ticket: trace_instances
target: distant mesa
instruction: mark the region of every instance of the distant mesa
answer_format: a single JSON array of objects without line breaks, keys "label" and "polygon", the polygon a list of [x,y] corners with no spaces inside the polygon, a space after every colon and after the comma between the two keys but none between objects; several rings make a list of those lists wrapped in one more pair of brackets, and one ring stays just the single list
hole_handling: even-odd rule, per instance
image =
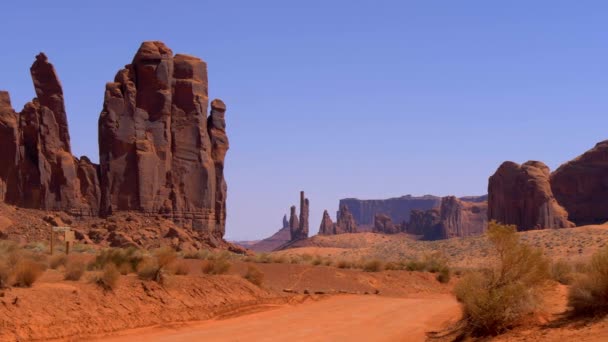
[{"label": "distant mesa", "polygon": [[[427,195],[418,197],[408,195],[400,197],[383,200],[362,200],[350,198],[340,200],[340,206],[350,212],[351,206],[356,208],[351,215],[355,225],[359,227],[357,231],[371,231],[383,234],[405,233],[418,236],[423,239],[432,240],[478,235],[484,233],[487,223],[487,196],[470,196],[459,198],[452,196],[442,197]],[[370,230],[369,225],[369,217],[373,217],[373,223]],[[328,236],[327,229],[324,229],[324,234]],[[324,216],[323,222],[327,221]],[[323,224],[321,228],[325,228]]]},{"label": "distant mesa", "polygon": [[118,71],[113,81],[106,85],[105,98],[99,120],[99,166],[85,157],[77,158],[72,155],[62,87],[54,67],[43,53],[38,55],[30,70],[37,98],[26,104],[20,114],[13,110],[8,92],[0,92],[0,201],[20,207],[52,211],[64,211],[80,217],[107,217],[119,212],[130,211],[148,215],[159,215],[196,232],[199,238],[213,244],[222,243],[225,230],[227,186],[224,177],[224,158],[229,147],[225,122],[226,105],[220,100],[213,100],[209,107],[207,69],[206,63],[197,57],[173,53],[164,43],[156,41],[142,43],[131,64]]}]

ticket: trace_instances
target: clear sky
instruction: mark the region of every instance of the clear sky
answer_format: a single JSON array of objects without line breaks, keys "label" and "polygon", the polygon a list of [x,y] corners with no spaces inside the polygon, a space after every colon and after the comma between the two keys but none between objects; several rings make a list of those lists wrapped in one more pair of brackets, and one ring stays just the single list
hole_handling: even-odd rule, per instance
[{"label": "clear sky", "polygon": [[316,234],[324,208],[334,216],[340,197],[385,198],[407,194],[474,195],[487,192],[487,180],[502,161],[542,160],[553,169],[608,137],[608,4],[604,1],[446,1],[316,1],[124,1],[6,1],[2,3],[0,71],[0,89],[9,90],[17,111],[35,95],[28,71],[38,51],[44,51],[56,68],[63,83],[74,153],[98,161],[97,122],[102,106],[105,83],[112,80],[117,70],[130,62],[142,40],[162,40],[176,53],[193,54],[209,62],[210,98],[220,97],[228,104],[227,123],[231,147],[226,162],[226,178],[229,185],[227,239],[249,239],[267,236],[277,230],[290,205],[297,204],[300,189],[306,191],[311,203],[311,232]]}]

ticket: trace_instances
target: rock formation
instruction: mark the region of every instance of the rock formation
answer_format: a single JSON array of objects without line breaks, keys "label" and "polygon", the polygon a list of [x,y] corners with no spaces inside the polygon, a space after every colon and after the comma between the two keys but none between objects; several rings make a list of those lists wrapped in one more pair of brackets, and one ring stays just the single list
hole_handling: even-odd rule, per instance
[{"label": "rock formation", "polygon": [[358,227],[356,222],[347,205],[343,205],[338,212],[336,225],[335,230],[335,234],[352,233],[358,233]]},{"label": "rock formation", "polygon": [[504,224],[516,225],[519,230],[525,230],[545,228],[565,228],[574,226],[568,219],[568,214],[564,208],[559,205],[553,194],[550,184],[550,172],[548,167],[540,161],[529,161],[521,165],[511,162],[504,162],[490,178],[488,188],[488,219],[497,221]]},{"label": "rock formation", "polygon": [[434,234],[433,232],[429,232],[429,230],[434,230],[436,226],[440,223],[441,216],[439,210],[434,208],[427,210],[412,210],[410,214],[410,220],[407,224],[406,232],[410,234],[417,235],[426,235],[427,237]]},{"label": "rock formation", "polygon": [[[96,168],[92,165],[72,157],[62,87],[53,66],[44,54],[40,52],[30,70],[37,97],[25,105],[23,111],[18,114],[11,108],[9,93],[3,92],[0,96],[0,140],[4,149],[0,154],[0,199],[10,204],[28,208],[56,211],[68,211],[84,215],[96,215],[98,210],[97,193],[98,189],[87,184],[81,184],[79,173],[86,174],[89,167]],[[87,194],[81,192],[86,188]]]},{"label": "rock formation", "polygon": [[299,224],[300,224],[298,232],[295,239],[303,239],[308,237],[309,231],[309,200],[305,196],[304,191],[300,191],[300,217],[299,215],[300,220]]},{"label": "rock formation", "polygon": [[290,217],[289,221],[290,235],[290,241],[294,241],[297,240],[298,232],[299,228],[300,230],[300,225],[297,213],[296,212],[296,206],[291,206],[290,209]]},{"label": "rock formation", "polygon": [[377,233],[390,234],[395,234],[400,232],[400,227],[394,224],[391,219],[388,215],[378,213],[375,215],[374,224],[374,228],[373,232]]},{"label": "rock formation", "polygon": [[479,235],[483,234],[487,227],[487,202],[467,202],[459,199],[454,196],[448,196],[442,198],[440,209],[440,225],[439,232],[434,236],[429,234],[425,237],[430,240],[439,239],[445,239],[457,237],[463,237]]},{"label": "rock formation", "polygon": [[211,104],[211,115],[207,117],[208,99],[208,87],[206,63],[196,57],[178,54],[174,56],[172,51],[161,42],[144,42],[131,63],[118,72],[113,82],[107,83],[103,108],[99,121],[101,215],[109,215],[116,211],[134,210],[152,214],[160,213],[176,222],[188,225],[210,237],[220,238],[224,235],[226,191],[226,184],[223,177],[224,157],[229,146],[225,131],[224,113],[226,108],[222,100],[214,100]]},{"label": "rock formation", "polygon": [[118,72],[113,82],[107,84],[103,108],[99,120],[100,165],[93,164],[86,156],[78,159],[72,155],[62,88],[54,68],[45,55],[39,54],[31,68],[36,97],[18,114],[12,109],[8,93],[0,91],[0,143],[3,148],[0,152],[0,201],[23,207],[53,211],[65,211],[82,216],[108,216],[121,211],[134,211],[149,215],[160,215],[197,232],[204,238],[212,242],[219,242],[223,236],[225,227],[227,186],[223,176],[225,155],[229,147],[225,129],[225,104],[220,100],[211,101],[211,114],[207,116],[208,92],[206,63],[198,58],[186,55],[173,55],[172,51],[161,42],[144,42],[134,57],[133,62]]},{"label": "rock formation", "polygon": [[289,220],[287,219],[287,215],[284,215],[283,217],[282,228],[289,228]]},{"label": "rock formation", "polygon": [[569,215],[569,219],[578,225],[600,224],[608,221],[608,140],[597,143],[595,147],[576,158],[560,166],[551,176],[550,181],[552,190],[556,199],[565,209]]},{"label": "rock formation", "polygon": [[419,235],[425,240],[433,240],[480,235],[484,233],[487,227],[487,203],[476,201],[465,201],[454,196],[447,196],[442,198],[439,208],[436,208],[424,211],[418,210],[413,210],[410,215],[411,219],[407,225],[405,231],[410,234]]},{"label": "rock formation", "polygon": [[389,216],[394,222],[410,221],[410,211],[417,209],[420,210],[428,210],[439,206],[441,198],[439,197],[428,195],[417,197],[407,195],[397,198],[393,198],[381,200],[362,200],[351,198],[341,199],[339,203],[339,208],[347,206],[358,225],[365,230],[371,230],[374,224],[375,215],[379,212]]},{"label": "rock formation", "polygon": [[334,222],[332,220],[327,210],[324,210],[323,215],[318,234],[321,235],[332,235],[336,234],[336,226]]}]

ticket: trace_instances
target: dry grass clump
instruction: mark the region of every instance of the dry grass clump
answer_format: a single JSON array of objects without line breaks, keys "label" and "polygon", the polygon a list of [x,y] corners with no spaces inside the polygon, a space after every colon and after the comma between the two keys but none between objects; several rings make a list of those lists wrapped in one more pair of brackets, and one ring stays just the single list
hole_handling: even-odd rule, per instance
[{"label": "dry grass clump", "polygon": [[230,270],[231,266],[230,262],[226,259],[216,259],[214,260],[208,260],[203,264],[202,271],[204,274],[217,275],[226,274]]},{"label": "dry grass clump", "polygon": [[44,271],[44,267],[41,263],[34,261],[31,257],[25,256],[18,261],[15,265],[13,269],[13,275],[14,279],[13,286],[20,287],[31,287],[34,283]]},{"label": "dry grass clump", "polygon": [[172,268],[173,273],[176,275],[187,275],[189,274],[190,270],[187,263],[183,260],[179,260],[174,263],[174,264]]},{"label": "dry grass clump", "polygon": [[378,259],[374,259],[366,262],[363,265],[363,271],[368,272],[379,272],[383,270],[384,270],[384,263]]},{"label": "dry grass clump", "polygon": [[463,320],[467,332],[475,336],[489,336],[499,334],[521,323],[524,318],[535,311],[542,295],[542,288],[549,276],[548,271],[549,263],[540,250],[520,242],[514,226],[501,225],[491,221],[487,234],[488,239],[493,245],[496,261],[493,267],[466,275],[457,285],[455,289],[456,296],[463,306]]},{"label": "dry grass clump", "polygon": [[104,266],[102,271],[97,275],[93,278],[93,282],[103,289],[107,291],[113,291],[117,287],[119,278],[120,278],[120,274],[114,263],[109,263]]},{"label": "dry grass clump", "polygon": [[568,295],[568,302],[573,314],[579,316],[603,316],[608,314],[608,248],[604,248],[593,255],[591,261],[582,271],[581,275],[571,285]]},{"label": "dry grass clump", "polygon": [[143,253],[135,248],[128,248],[124,249],[120,248],[110,248],[99,251],[94,261],[88,266],[92,269],[101,270],[108,264],[113,264],[121,274],[127,274],[136,271],[144,258]]},{"label": "dry grass clump", "polygon": [[86,265],[84,261],[79,259],[71,258],[65,263],[65,270],[64,279],[67,280],[76,281],[80,280],[86,269]]},{"label": "dry grass clump", "polygon": [[349,269],[353,267],[353,263],[351,261],[347,260],[339,260],[337,264],[337,267],[341,269]]},{"label": "dry grass clump", "polygon": [[567,285],[571,284],[574,278],[573,269],[572,265],[564,260],[559,260],[551,264],[550,271],[551,278],[556,281],[562,284]]},{"label": "dry grass clump", "polygon": [[261,287],[262,284],[264,280],[264,275],[257,267],[250,265],[249,265],[246,273],[243,277],[250,282],[255,285],[259,287]]},{"label": "dry grass clump", "polygon": [[153,252],[154,258],[144,258],[138,268],[138,277],[143,280],[152,280],[160,284],[165,284],[167,280],[169,267],[177,260],[177,253],[171,247],[161,247]]},{"label": "dry grass clump", "polygon": [[449,283],[449,282],[451,278],[451,272],[449,268],[447,267],[443,268],[441,268],[438,272],[436,276],[437,281],[438,281],[441,283]]},{"label": "dry grass clump", "polygon": [[56,269],[60,267],[61,266],[65,266],[67,261],[67,257],[65,254],[61,253],[59,254],[55,254],[50,257],[49,262],[49,267],[52,269]]},{"label": "dry grass clump", "polygon": [[46,256],[40,255],[21,249],[16,243],[8,241],[0,241],[0,288],[5,288],[10,286],[23,287],[31,287],[34,283],[46,269]]}]

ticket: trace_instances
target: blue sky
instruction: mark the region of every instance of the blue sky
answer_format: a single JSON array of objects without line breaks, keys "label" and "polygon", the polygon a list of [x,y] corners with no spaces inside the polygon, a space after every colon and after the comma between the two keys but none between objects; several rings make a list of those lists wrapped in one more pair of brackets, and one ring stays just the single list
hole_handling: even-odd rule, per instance
[{"label": "blue sky", "polygon": [[106,1],[100,2],[68,1],[11,1],[4,4],[0,32],[4,32],[0,60],[0,89],[8,90],[18,110],[35,95],[28,71],[36,53],[43,50],[54,64],[64,87],[74,153],[98,160],[97,119],[102,106],[105,83],[112,80],[117,70],[130,62],[142,40],[162,40],[177,53],[195,54],[209,63],[210,98],[220,97],[228,104],[227,121],[231,146],[226,163],[226,177],[229,185],[227,238],[248,239],[269,235],[279,228],[282,216],[298,199],[300,189],[306,191],[311,203],[311,232],[317,232],[323,209],[335,213],[340,197],[383,198],[408,194],[469,195],[486,193],[487,179],[502,161],[542,160],[553,169],[608,137],[608,4],[601,1],[299,1]]}]

